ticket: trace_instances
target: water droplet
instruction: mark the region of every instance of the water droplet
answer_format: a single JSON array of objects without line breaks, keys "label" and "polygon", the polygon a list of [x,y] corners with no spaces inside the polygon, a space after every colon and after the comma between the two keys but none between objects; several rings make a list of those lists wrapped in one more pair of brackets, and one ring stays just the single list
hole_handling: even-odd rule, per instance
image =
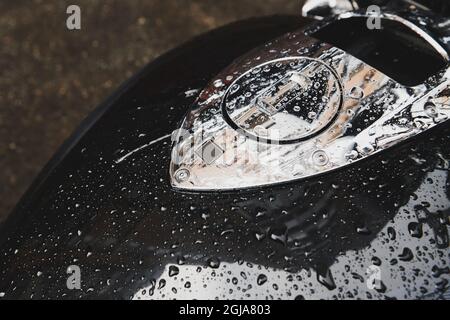
[{"label": "water droplet", "polygon": [[329,290],[332,290],[336,288],[336,286],[332,275],[330,269],[328,269],[325,274],[326,275],[322,275],[318,273],[317,274],[317,280]]},{"label": "water droplet", "polygon": [[374,288],[377,292],[381,293],[385,293],[387,288],[386,287],[384,283],[380,280],[376,280],[374,284]]},{"label": "water droplet", "polygon": [[259,241],[265,238],[265,233],[261,232],[255,232],[255,236],[258,241]]},{"label": "water droplet", "polygon": [[179,268],[175,266],[170,266],[169,269],[169,276],[171,277],[175,276],[179,274]]},{"label": "water droplet", "polygon": [[310,119],[314,119],[316,117],[317,113],[313,111],[310,111],[308,114],[308,118]]},{"label": "water droplet", "polygon": [[349,93],[349,97],[355,99],[359,99],[363,98],[364,94],[363,90],[359,87],[355,87],[357,86],[353,87],[352,88]]},{"label": "water droplet", "polygon": [[161,289],[165,287],[166,283],[165,279],[160,279],[160,280],[158,284],[158,289]]},{"label": "water droplet", "polygon": [[207,262],[209,267],[215,269],[219,268],[220,264],[220,260],[216,258],[209,258]]},{"label": "water droplet", "polygon": [[370,235],[371,233],[370,229],[367,226],[363,225],[364,226],[360,226],[356,228],[356,232],[359,234],[364,235]]},{"label": "water droplet", "polygon": [[410,222],[408,225],[408,230],[411,236],[416,238],[420,238],[423,236],[422,225],[421,223],[415,222]]},{"label": "water droplet", "polygon": [[450,274],[450,268],[448,267],[439,268],[437,265],[434,265],[432,268],[432,273],[433,277],[437,278],[444,274]]},{"label": "water droplet", "polygon": [[177,264],[180,265],[184,265],[186,260],[185,257],[181,256],[177,258]]},{"label": "water droplet", "polygon": [[268,281],[266,280],[268,280],[266,275],[262,274],[260,274],[257,278],[257,283],[258,285],[262,285]]},{"label": "water droplet", "polygon": [[223,80],[218,79],[214,81],[214,86],[217,88],[222,87],[224,85],[222,81]]},{"label": "water droplet", "polygon": [[410,249],[405,247],[402,252],[399,256],[399,259],[402,261],[410,261],[415,257]]},{"label": "water droplet", "polygon": [[396,232],[394,228],[392,227],[388,227],[387,232],[390,240],[394,241],[396,238]]},{"label": "water droplet", "polygon": [[286,245],[286,229],[284,228],[280,229],[275,229],[271,231],[270,236],[271,239],[284,245]]},{"label": "water droplet", "polygon": [[380,266],[382,264],[381,259],[375,256],[371,259],[373,265],[378,266]]}]

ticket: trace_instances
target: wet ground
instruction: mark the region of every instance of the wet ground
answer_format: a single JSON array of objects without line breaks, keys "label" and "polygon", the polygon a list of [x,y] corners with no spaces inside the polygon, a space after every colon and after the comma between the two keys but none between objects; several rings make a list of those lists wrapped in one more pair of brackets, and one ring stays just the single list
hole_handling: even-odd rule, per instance
[{"label": "wet ground", "polygon": [[[194,36],[230,22],[250,17],[281,13],[300,14],[300,0],[200,0],[190,1],[172,0],[122,1],[78,0],[74,1],[48,0],[17,0],[0,2],[0,222],[7,216],[37,174],[61,144],[73,131],[81,120],[124,81],[146,64],[165,52]],[[81,7],[81,31],[69,31],[66,27],[66,7],[72,3]]]}]

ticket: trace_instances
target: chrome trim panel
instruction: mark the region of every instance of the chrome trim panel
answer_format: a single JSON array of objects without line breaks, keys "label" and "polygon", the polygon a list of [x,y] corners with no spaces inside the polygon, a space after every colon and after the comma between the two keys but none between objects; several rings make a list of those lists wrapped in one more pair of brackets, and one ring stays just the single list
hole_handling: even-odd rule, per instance
[{"label": "chrome trim panel", "polygon": [[[236,61],[217,76],[202,92],[182,123],[180,131],[173,135],[174,142],[170,172],[172,187],[190,190],[223,190],[253,187],[297,180],[327,172],[358,161],[397,144],[445,121],[450,115],[450,67],[443,70],[420,85],[412,87],[401,85],[381,72],[342,50],[305,35],[304,30],[284,35]],[[312,103],[317,109],[311,120],[301,115],[303,108],[309,108]],[[286,80],[286,75],[296,73],[307,80],[296,80],[298,85]],[[331,71],[314,78],[314,69],[319,70],[323,64]],[[420,29],[416,31],[422,36],[443,53],[439,44],[428,38]],[[292,101],[298,101],[301,106],[297,113],[292,111]],[[298,116],[303,121],[306,132],[300,133]],[[240,91],[232,100],[228,99],[233,88]],[[261,100],[272,102],[267,108],[261,107]],[[387,16],[403,23],[409,23],[400,17]],[[285,61],[291,61],[292,65],[285,67],[281,65]],[[319,61],[314,67],[304,61]],[[337,19],[355,15],[351,13],[342,15]],[[280,100],[288,106],[276,105]],[[232,111],[226,109],[232,104]],[[238,125],[240,120],[245,126]]]}]

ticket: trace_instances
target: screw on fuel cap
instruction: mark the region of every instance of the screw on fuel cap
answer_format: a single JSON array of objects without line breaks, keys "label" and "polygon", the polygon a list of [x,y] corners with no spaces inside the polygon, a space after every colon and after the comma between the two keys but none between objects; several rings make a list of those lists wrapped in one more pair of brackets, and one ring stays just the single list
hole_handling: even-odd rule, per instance
[{"label": "screw on fuel cap", "polygon": [[322,132],[332,124],[337,116],[342,104],[342,85],[335,71],[329,66],[320,60],[304,57],[290,57],[270,61],[252,68],[236,79],[227,91],[223,100],[222,110],[228,124],[247,136],[262,141],[269,141],[282,144],[295,143],[306,140]]},{"label": "screw on fuel cap", "polygon": [[177,182],[180,183],[185,182],[189,179],[190,175],[190,171],[188,169],[184,168],[180,168],[174,173],[174,177]]},{"label": "screw on fuel cap", "polygon": [[312,157],[313,163],[318,166],[325,166],[329,161],[329,159],[327,153],[323,150],[315,150],[317,151],[313,152]]}]

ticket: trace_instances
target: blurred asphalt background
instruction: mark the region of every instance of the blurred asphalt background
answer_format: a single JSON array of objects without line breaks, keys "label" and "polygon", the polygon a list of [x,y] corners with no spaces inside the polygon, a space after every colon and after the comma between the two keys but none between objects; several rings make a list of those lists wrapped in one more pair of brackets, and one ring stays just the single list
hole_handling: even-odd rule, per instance
[{"label": "blurred asphalt background", "polygon": [[[70,0],[3,0],[0,5],[0,222],[9,213],[35,177],[61,144],[85,117],[120,84],[146,64],[158,56],[197,35],[230,22],[254,16],[270,15],[279,13],[300,14],[300,0],[127,0]],[[80,5],[82,30],[69,32],[66,27],[66,7],[71,4]]]}]

